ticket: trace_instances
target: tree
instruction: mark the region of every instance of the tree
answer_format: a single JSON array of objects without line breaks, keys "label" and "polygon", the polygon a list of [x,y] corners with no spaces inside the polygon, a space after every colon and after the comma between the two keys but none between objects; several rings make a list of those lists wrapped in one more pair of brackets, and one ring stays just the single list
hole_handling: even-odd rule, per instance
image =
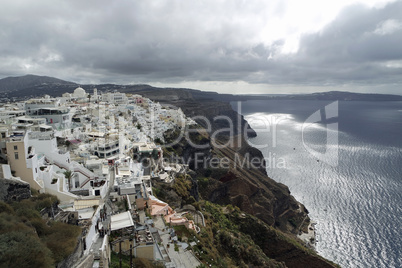
[{"label": "tree", "polygon": [[71,190],[71,179],[73,178],[74,174],[74,172],[70,170],[66,170],[64,173],[64,175],[68,182],[69,190],[70,192]]},{"label": "tree", "polygon": [[69,149],[72,143],[68,140],[66,140],[65,143],[66,147]]}]

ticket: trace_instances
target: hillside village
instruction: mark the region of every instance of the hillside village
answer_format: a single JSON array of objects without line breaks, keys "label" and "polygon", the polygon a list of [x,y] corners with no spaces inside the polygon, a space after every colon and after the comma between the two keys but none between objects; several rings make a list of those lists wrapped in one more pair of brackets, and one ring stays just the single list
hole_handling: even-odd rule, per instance
[{"label": "hillside village", "polygon": [[158,143],[163,143],[165,131],[182,129],[197,123],[186,117],[179,107],[165,106],[138,95],[110,92],[98,94],[96,88],[91,95],[79,86],[71,93],[66,93],[57,98],[46,96],[21,102],[4,104],[0,109],[0,177],[29,184],[31,189],[57,196],[60,202],[56,208],[48,213],[53,219],[81,226],[83,230],[79,244],[67,262],[70,267],[110,267],[111,251],[159,262],[166,267],[195,267],[202,264],[191,251],[186,251],[187,243],[179,241],[172,227],[182,225],[195,232],[200,232],[199,226],[205,224],[202,213],[192,208],[178,212],[174,210],[166,203],[153,196],[152,179],[168,183],[175,180],[176,176],[186,176],[189,167],[181,163],[169,163],[163,158],[164,151]]}]

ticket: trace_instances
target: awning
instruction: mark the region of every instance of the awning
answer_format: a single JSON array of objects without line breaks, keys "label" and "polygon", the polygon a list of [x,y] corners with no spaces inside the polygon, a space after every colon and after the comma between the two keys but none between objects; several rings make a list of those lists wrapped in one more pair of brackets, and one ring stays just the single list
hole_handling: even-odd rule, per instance
[{"label": "awning", "polygon": [[111,216],[111,231],[117,230],[134,226],[134,223],[130,212],[128,211],[126,211],[126,212],[114,215]]}]

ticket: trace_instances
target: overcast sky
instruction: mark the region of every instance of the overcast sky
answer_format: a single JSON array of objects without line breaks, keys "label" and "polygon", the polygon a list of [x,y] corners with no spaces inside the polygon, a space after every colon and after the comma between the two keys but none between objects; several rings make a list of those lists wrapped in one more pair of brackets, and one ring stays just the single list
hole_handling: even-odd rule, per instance
[{"label": "overcast sky", "polygon": [[339,90],[402,94],[402,1],[370,0],[307,0],[217,1],[163,0],[159,1],[109,0],[83,1],[25,0],[2,1],[0,12],[0,78],[29,74],[46,75],[84,84],[91,83],[145,83],[157,86],[186,87],[232,93],[288,93]]}]

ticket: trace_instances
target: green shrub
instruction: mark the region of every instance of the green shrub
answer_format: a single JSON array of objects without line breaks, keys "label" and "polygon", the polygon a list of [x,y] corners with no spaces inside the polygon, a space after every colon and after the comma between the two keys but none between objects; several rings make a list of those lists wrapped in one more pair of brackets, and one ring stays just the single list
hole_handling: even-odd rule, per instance
[{"label": "green shrub", "polygon": [[38,238],[33,235],[29,233],[19,232],[11,232],[0,235],[0,267],[7,267],[11,268],[14,267],[18,268],[23,267],[54,267],[53,262],[50,251]]},{"label": "green shrub", "polygon": [[48,247],[52,252],[52,256],[56,262],[59,262],[70,255],[74,250],[77,244],[77,239],[81,232],[81,230],[78,226],[70,225],[63,223],[59,222],[55,222],[49,227],[47,235],[43,239]]},{"label": "green shrub", "polygon": [[0,267],[54,267],[55,263],[59,262],[71,254],[74,250],[77,244],[77,239],[81,232],[80,227],[59,222],[51,222],[50,226],[40,217],[39,210],[45,207],[50,207],[58,202],[57,197],[47,194],[37,194],[35,197],[18,202],[14,202],[10,205],[0,202]]},{"label": "green shrub", "polygon": [[0,201],[0,213],[5,212],[5,213],[14,214],[14,209],[8,204],[2,201]]}]

